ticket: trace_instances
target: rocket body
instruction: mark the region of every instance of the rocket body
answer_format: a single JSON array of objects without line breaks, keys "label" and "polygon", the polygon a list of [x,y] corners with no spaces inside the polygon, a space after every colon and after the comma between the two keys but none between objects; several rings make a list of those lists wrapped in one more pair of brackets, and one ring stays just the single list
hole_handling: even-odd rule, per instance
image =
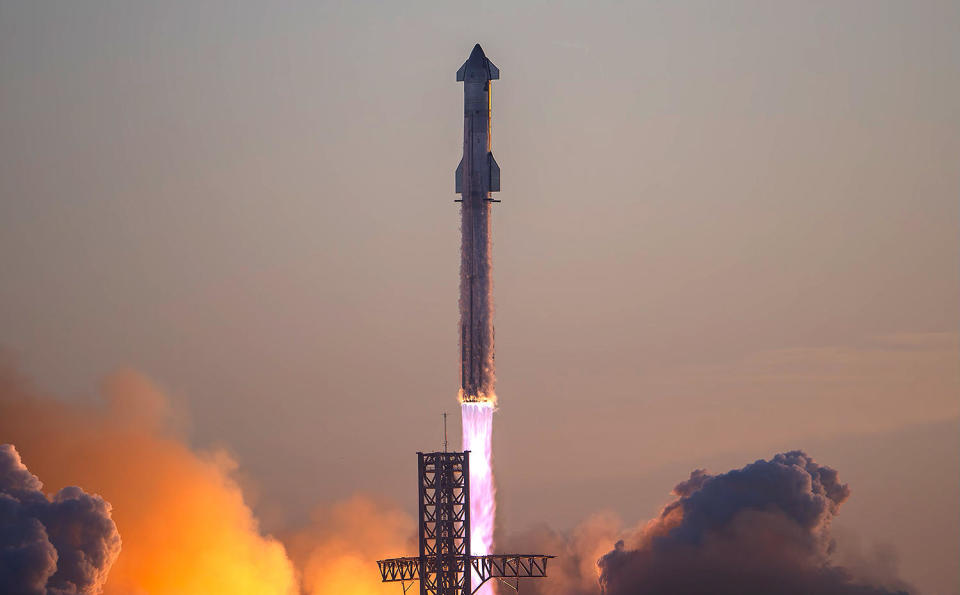
[{"label": "rocket body", "polygon": [[457,74],[457,80],[464,82],[464,127],[462,160],[456,171],[455,190],[461,197],[461,236],[460,317],[461,378],[460,399],[464,402],[491,402],[495,399],[494,334],[491,272],[492,266],[490,217],[492,204],[491,193],[500,191],[500,171],[491,151],[490,119],[491,115],[490,82],[499,78],[499,70],[486,57],[478,44]]}]

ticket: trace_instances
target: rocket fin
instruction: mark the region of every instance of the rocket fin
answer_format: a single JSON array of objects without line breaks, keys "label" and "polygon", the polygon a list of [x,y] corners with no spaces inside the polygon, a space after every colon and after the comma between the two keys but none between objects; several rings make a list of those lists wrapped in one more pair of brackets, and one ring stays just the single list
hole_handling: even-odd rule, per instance
[{"label": "rocket fin", "polygon": [[489,190],[492,192],[500,192],[500,169],[491,151],[488,154],[488,162],[490,179],[489,180]]},{"label": "rocket fin", "polygon": [[463,161],[462,159],[457,167],[455,175],[455,193],[463,193]]}]

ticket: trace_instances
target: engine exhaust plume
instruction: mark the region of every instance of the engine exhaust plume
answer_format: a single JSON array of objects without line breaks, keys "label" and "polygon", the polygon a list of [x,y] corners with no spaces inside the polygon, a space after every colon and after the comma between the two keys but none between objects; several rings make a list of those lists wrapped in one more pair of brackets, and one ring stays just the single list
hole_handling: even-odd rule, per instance
[{"label": "engine exhaust plume", "polygon": [[492,422],[495,409],[491,402],[468,402],[461,404],[463,437],[463,450],[470,450],[471,530],[471,553],[475,555],[485,555],[493,553],[493,540],[495,517],[495,488],[492,465]]}]

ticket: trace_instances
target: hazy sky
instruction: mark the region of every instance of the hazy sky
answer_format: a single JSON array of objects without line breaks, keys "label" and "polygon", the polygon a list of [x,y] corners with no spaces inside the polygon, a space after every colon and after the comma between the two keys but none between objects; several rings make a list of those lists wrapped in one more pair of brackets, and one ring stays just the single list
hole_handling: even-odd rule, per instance
[{"label": "hazy sky", "polygon": [[694,466],[722,471],[786,448],[804,448],[850,483],[854,495],[841,513],[838,528],[898,549],[903,576],[927,593],[958,593],[958,233],[960,178],[960,5],[956,2],[482,2],[0,2],[0,346],[43,388],[78,399],[91,396],[105,373],[133,366],[170,392],[190,419],[190,435],[197,445],[225,444],[238,457],[268,530],[293,524],[315,504],[363,490],[382,494],[414,509],[414,451],[439,448],[441,411],[456,412],[459,210],[453,202],[453,174],[461,152],[462,88],[453,75],[478,40],[502,73],[493,91],[493,143],[504,186],[493,217],[499,411],[495,423],[495,452],[504,528],[544,521],[563,528],[599,509],[613,509],[631,523],[649,517]]}]

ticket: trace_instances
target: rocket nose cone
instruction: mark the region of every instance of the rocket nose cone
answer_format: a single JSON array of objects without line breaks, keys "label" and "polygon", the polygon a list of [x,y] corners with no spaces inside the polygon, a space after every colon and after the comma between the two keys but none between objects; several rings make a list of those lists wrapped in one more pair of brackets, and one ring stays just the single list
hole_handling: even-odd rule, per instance
[{"label": "rocket nose cone", "polygon": [[490,80],[499,78],[499,72],[496,67],[489,61],[479,43],[474,46],[470,55],[457,74],[457,81],[470,80]]},{"label": "rocket nose cone", "polygon": [[483,50],[479,44],[476,44],[473,49],[468,58],[465,64],[469,67],[483,67],[486,63],[487,59]]}]

